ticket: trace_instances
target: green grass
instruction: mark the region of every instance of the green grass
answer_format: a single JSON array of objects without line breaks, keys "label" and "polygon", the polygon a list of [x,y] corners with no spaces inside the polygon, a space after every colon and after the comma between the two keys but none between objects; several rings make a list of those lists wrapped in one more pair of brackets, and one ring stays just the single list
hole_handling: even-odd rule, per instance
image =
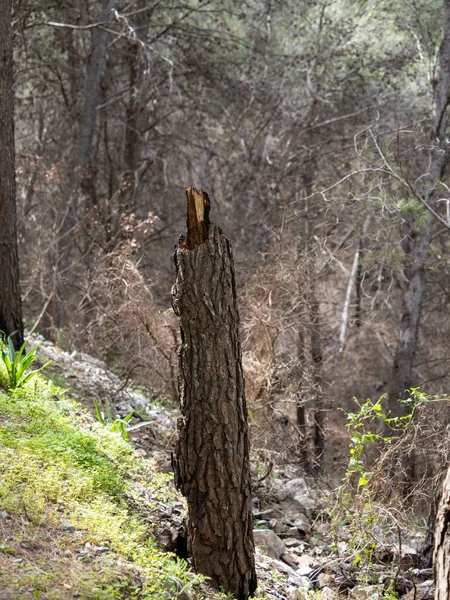
[{"label": "green grass", "polygon": [[[169,476],[154,473],[150,461],[143,460],[119,434],[96,422],[73,401],[65,397],[53,383],[37,378],[24,387],[12,392],[0,391],[0,509],[22,524],[25,534],[12,536],[11,551],[1,553],[0,581],[11,587],[13,597],[16,589],[32,589],[28,597],[40,597],[52,600],[74,597],[89,599],[124,598],[154,599],[177,598],[179,590],[192,585],[193,576],[185,563],[158,549],[148,524],[148,505],[146,518],[129,503],[135,488],[146,489],[150,497],[171,501],[178,499]],[[57,554],[52,562],[42,548],[26,559],[29,563],[14,559],[21,553],[20,539],[45,539],[50,536],[56,540],[52,546]],[[87,544],[94,548],[106,544],[109,549],[106,556],[92,557],[81,568],[76,553]],[[64,532],[64,521],[69,521],[76,530],[72,535]],[[75,556],[74,561],[65,559],[67,551]],[[0,371],[0,381],[5,376]]]},{"label": "green grass", "polygon": [[[155,472],[152,460],[142,458],[118,432],[113,432],[110,424],[103,425],[80,404],[71,399],[52,380],[46,381],[39,375],[21,388],[8,391],[7,375],[0,365],[0,588],[10,599],[39,598],[43,600],[145,600],[186,599],[185,589],[197,600],[221,600],[231,597],[211,589],[204,577],[195,575],[186,562],[160,549],[152,536],[153,523],[157,523],[163,508],[183,499],[174,488],[172,475]],[[263,600],[273,578],[262,576],[259,600]],[[107,547],[107,553],[97,553],[98,547]]]}]

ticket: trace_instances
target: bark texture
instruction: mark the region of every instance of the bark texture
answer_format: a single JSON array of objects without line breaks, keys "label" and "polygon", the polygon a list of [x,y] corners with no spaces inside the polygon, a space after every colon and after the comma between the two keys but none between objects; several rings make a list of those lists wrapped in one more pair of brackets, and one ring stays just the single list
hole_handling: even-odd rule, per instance
[{"label": "bark texture", "polygon": [[11,28],[12,0],[0,0],[0,330],[8,335],[16,332],[13,338],[16,349],[23,344],[23,329],[17,241],[15,167],[14,128],[13,87],[13,45]]},{"label": "bark texture", "polygon": [[434,572],[436,589],[435,590],[435,600],[448,600],[450,597],[450,467],[444,482],[443,491],[437,514],[435,529],[435,540],[433,561],[434,563]]},{"label": "bark texture", "polygon": [[246,600],[256,590],[249,456],[249,436],[239,333],[239,323],[233,262],[230,244],[217,226],[209,226],[208,218],[209,202],[206,194],[190,188],[187,192],[188,202],[188,239],[180,238],[176,251],[177,279],[172,291],[173,309],[180,319],[182,341],[179,352],[180,366],[180,399],[182,415],[179,424],[179,439],[175,464],[176,482],[188,500],[188,548],[195,568],[232,593],[240,600]]}]

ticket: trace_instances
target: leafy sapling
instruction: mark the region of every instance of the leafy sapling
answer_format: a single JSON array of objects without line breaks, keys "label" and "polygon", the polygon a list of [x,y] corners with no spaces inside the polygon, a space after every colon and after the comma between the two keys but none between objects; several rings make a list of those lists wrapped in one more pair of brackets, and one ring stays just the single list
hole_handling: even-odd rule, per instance
[{"label": "leafy sapling", "polygon": [[26,345],[25,341],[17,352],[12,341],[11,336],[6,336],[5,332],[0,332],[0,356],[7,372],[7,384],[9,389],[17,389],[23,386],[38,373],[48,365],[50,361],[46,362],[42,367],[28,373],[26,371],[30,365],[34,362],[39,344],[34,347],[26,354],[24,354]]}]

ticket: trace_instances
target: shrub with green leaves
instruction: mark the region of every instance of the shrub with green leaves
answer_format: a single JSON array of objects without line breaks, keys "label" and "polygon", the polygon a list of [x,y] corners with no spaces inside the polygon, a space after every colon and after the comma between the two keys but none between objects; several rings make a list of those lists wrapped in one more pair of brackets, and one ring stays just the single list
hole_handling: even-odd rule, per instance
[{"label": "shrub with green leaves", "polygon": [[28,373],[26,371],[36,358],[36,354],[39,344],[33,348],[25,355],[25,341],[17,352],[12,341],[11,336],[6,336],[5,332],[0,332],[0,355],[7,372],[8,389],[16,389],[23,386],[39,372],[48,365],[50,361],[46,363],[40,368]]},{"label": "shrub with green leaves", "polygon": [[[342,483],[336,491],[334,499],[335,504],[331,510],[333,525],[332,533],[337,548],[342,526],[349,539],[346,543],[346,550],[355,566],[370,565],[381,540],[389,540],[391,544],[397,539],[401,525],[399,511],[393,513],[386,499],[379,494],[379,480],[389,481],[389,463],[383,462],[383,458],[392,454],[394,445],[401,443],[401,438],[407,436],[417,411],[426,404],[443,400],[427,396],[417,388],[411,388],[409,398],[399,401],[408,407],[406,415],[394,417],[383,409],[384,395],[377,401],[368,400],[362,403],[355,399],[356,410],[346,413],[349,436],[349,460]],[[392,430],[392,436],[381,434],[387,430]],[[396,597],[391,594],[383,596],[390,599]]]}]

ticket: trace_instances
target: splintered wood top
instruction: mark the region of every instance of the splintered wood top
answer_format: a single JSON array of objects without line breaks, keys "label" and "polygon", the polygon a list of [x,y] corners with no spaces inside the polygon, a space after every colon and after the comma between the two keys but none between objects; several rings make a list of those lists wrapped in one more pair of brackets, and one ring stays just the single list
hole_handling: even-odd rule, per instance
[{"label": "splintered wood top", "polygon": [[187,248],[191,250],[203,243],[208,239],[209,216],[210,202],[207,194],[203,190],[199,190],[190,186],[186,191],[187,205]]}]

